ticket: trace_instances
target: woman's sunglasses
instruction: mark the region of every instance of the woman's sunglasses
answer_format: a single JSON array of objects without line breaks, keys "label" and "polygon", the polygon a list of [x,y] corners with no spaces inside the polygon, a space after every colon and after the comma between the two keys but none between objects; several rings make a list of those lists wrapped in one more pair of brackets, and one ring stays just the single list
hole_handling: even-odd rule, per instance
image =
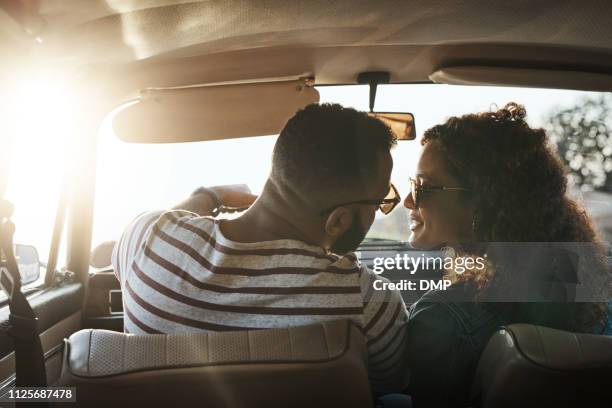
[{"label": "woman's sunglasses", "polygon": [[422,199],[425,193],[429,192],[438,191],[471,191],[470,189],[461,187],[431,186],[433,185],[424,186],[417,180],[410,178],[410,195],[413,202],[414,209],[418,209]]},{"label": "woman's sunglasses", "polygon": [[356,204],[377,205],[379,210],[385,215],[390,213],[397,205],[401,200],[401,198],[396,187],[392,184],[390,184],[388,193],[383,199],[375,200],[361,200],[343,203],[334,206],[320,212],[320,216],[327,214],[331,212],[337,208],[342,206]]}]

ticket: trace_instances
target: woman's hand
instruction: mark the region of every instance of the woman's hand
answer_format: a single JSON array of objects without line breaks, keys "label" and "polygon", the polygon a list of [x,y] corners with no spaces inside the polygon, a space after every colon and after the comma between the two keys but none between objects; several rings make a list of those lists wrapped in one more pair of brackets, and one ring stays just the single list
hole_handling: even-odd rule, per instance
[{"label": "woman's hand", "polygon": [[250,190],[246,184],[238,184],[236,185],[226,185],[210,187],[210,190],[217,194],[217,195],[222,205],[229,207],[249,207],[257,198],[257,196],[252,194]]},{"label": "woman's hand", "polygon": [[228,185],[216,186],[208,188],[199,188],[188,198],[172,209],[180,209],[190,211],[202,216],[207,216],[211,215],[216,216],[220,206],[226,207],[231,211],[232,208],[246,209],[256,200],[257,196],[252,194],[249,189],[245,184],[238,185]]}]

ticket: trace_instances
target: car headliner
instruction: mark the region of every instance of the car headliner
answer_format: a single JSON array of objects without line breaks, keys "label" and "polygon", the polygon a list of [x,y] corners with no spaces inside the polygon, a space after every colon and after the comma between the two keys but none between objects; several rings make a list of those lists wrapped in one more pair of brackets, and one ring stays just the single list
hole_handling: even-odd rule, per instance
[{"label": "car headliner", "polygon": [[[130,88],[177,86],[203,83],[284,77],[315,76],[317,84],[354,83],[359,71],[389,70],[392,82],[428,81],[430,74],[440,68],[462,65],[498,66],[534,69],[550,69],[612,74],[612,9],[607,1],[483,1],[441,0],[404,1],[217,1],[190,2],[173,0],[91,0],[42,0],[24,2],[25,7],[19,10],[22,24],[0,24],[0,51],[17,59],[35,52],[51,61],[69,62],[78,65],[96,64],[107,76],[131,83]],[[44,43],[38,44],[24,34],[24,28],[41,37]],[[38,34],[38,16],[47,21]],[[1,11],[0,22],[10,21]],[[7,1],[0,0],[0,6],[7,8]]]}]

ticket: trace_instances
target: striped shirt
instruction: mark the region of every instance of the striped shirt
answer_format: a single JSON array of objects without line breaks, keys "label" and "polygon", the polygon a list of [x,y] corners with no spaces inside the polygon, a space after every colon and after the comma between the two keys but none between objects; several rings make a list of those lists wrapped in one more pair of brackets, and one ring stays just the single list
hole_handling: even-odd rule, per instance
[{"label": "striped shirt", "polygon": [[375,280],[384,280],[362,265],[354,254],[342,256],[326,254],[321,248],[295,240],[279,240],[254,243],[241,243],[229,240],[221,233],[218,220],[181,210],[143,213],[127,227],[113,251],[113,267],[122,287],[126,333],[175,333],[189,331],[219,331],[273,328],[305,325],[328,320],[350,319],[360,327],[366,336],[370,379],[375,390],[383,392],[401,387],[402,350],[404,343],[404,324],[407,320],[407,310],[398,292],[374,290]]}]

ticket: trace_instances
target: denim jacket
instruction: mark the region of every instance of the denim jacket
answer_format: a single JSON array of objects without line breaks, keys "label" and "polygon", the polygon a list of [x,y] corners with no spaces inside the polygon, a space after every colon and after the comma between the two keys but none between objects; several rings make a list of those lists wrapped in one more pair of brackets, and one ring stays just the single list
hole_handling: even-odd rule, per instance
[{"label": "denim jacket", "polygon": [[465,406],[469,401],[469,392],[472,378],[480,355],[491,335],[504,323],[501,317],[475,303],[460,303],[449,301],[448,291],[462,290],[454,285],[446,291],[430,291],[410,307],[406,330],[407,344],[405,349],[409,388],[408,392],[412,397],[415,407],[431,406],[435,407],[454,406]]},{"label": "denim jacket", "polygon": [[415,407],[464,407],[470,404],[470,390],[473,377],[481,354],[491,336],[502,326],[520,321],[565,330],[573,330],[566,325],[573,319],[571,305],[556,303],[542,303],[521,304],[519,317],[514,321],[507,321],[501,313],[490,307],[474,302],[459,302],[452,299],[466,299],[467,285],[455,284],[445,291],[430,291],[409,308],[409,319],[406,325],[407,344],[405,350],[405,364],[409,387],[407,391],[412,397]]}]

